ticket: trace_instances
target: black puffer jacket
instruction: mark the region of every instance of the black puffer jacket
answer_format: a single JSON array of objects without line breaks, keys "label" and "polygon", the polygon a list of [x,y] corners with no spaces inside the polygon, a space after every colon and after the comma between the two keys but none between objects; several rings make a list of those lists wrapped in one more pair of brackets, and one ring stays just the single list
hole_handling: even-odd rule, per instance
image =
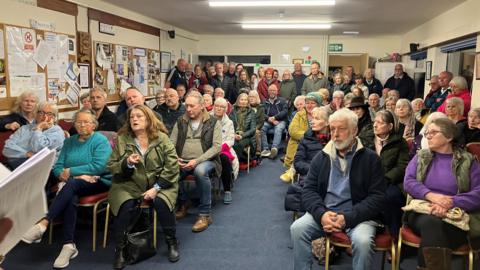
[{"label": "black puffer jacket", "polygon": [[329,140],[328,135],[324,138],[318,139],[310,128],[304,135],[303,139],[300,140],[294,160],[294,167],[297,173],[304,177],[307,174],[310,167],[310,164],[312,160],[317,153],[322,150],[324,146]]}]

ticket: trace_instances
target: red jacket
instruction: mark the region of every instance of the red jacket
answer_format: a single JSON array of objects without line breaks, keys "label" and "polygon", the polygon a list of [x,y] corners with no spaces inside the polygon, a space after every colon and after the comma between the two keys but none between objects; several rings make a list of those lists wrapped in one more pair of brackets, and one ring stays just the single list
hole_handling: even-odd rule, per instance
[{"label": "red jacket", "polygon": [[273,84],[276,85],[278,90],[280,89],[280,85],[277,79],[272,79],[271,83],[269,85],[268,83],[266,79],[267,78],[264,78],[260,80],[260,81],[257,88],[257,91],[262,102],[268,99],[268,87]]},{"label": "red jacket", "polygon": [[188,82],[188,89],[192,88],[193,87],[197,88],[199,91],[199,92],[203,94],[203,89],[204,85],[208,84],[208,81],[206,77],[202,76],[199,78],[198,78],[194,75],[192,76],[191,76]]},{"label": "red jacket", "polygon": [[443,103],[437,110],[438,111],[444,113],[445,113],[446,105],[446,101],[451,98],[456,97],[458,97],[462,99],[464,103],[464,116],[467,117],[468,117],[468,113],[471,107],[471,97],[470,93],[468,89],[463,89],[465,90],[461,90],[458,94],[454,94],[453,92],[448,95]]}]

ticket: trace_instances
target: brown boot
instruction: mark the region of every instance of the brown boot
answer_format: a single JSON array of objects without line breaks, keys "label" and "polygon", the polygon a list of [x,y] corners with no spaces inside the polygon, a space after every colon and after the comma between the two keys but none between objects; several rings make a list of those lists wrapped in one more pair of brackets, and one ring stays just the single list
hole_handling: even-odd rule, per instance
[{"label": "brown boot", "polygon": [[193,226],[192,229],[193,232],[201,232],[208,228],[209,225],[213,222],[210,216],[202,215],[197,218],[197,220]]},{"label": "brown boot", "polygon": [[177,220],[184,218],[187,214],[187,212],[189,207],[187,203],[185,203],[179,207],[175,213],[175,216]]},{"label": "brown boot", "polygon": [[450,270],[451,268],[451,249],[446,248],[434,247],[424,247],[423,250],[424,260],[425,258],[426,269],[431,270]]}]

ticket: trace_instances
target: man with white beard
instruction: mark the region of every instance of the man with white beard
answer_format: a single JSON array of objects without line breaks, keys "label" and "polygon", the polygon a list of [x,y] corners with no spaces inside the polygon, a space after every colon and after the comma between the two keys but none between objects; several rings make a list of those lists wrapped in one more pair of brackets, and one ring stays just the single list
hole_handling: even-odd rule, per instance
[{"label": "man with white beard", "polygon": [[294,258],[294,270],[311,269],[312,263],[311,241],[323,236],[327,233],[344,232],[348,235],[352,243],[353,259],[352,264],[354,270],[373,269],[374,239],[385,197],[385,184],[381,160],[375,152],[364,147],[361,142],[356,136],[358,119],[355,113],[347,109],[339,109],[329,117],[329,123],[331,134],[331,141],[313,158],[304,186],[302,196],[302,202],[306,210],[306,214],[292,224],[290,229],[293,242]]}]

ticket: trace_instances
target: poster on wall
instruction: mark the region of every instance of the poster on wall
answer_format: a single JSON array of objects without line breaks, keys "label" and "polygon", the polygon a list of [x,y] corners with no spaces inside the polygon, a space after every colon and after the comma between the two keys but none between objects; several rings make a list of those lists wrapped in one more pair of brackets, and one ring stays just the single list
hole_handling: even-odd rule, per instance
[{"label": "poster on wall", "polygon": [[170,52],[163,52],[162,50],[160,57],[161,57],[160,61],[161,65],[161,71],[162,73],[166,73],[170,70],[171,54]]},{"label": "poster on wall", "polygon": [[[37,72],[37,66],[33,59],[33,50],[30,50],[30,44],[27,50],[25,50],[25,46],[24,39],[22,35],[22,29],[17,27],[7,26],[5,29],[7,37],[6,38],[8,54],[8,68],[10,77],[21,76],[30,76]],[[36,34],[28,32],[33,36]],[[37,37],[33,37],[34,39]]]}]

